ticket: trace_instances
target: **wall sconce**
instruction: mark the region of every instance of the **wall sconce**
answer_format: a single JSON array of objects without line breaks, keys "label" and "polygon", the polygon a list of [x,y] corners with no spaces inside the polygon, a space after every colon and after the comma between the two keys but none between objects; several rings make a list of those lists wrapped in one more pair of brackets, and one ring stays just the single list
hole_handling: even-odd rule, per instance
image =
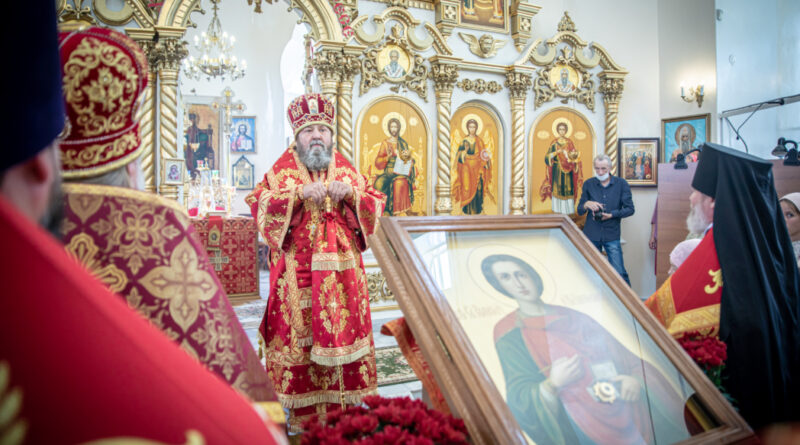
[{"label": "wall sconce", "polygon": [[[798,159],[798,144],[797,142],[780,137],[776,146],[771,153],[772,155],[784,160],[784,165],[800,166],[800,159]],[[787,145],[792,145],[792,148],[788,148]]]},{"label": "wall sconce", "polygon": [[688,96],[686,93],[686,89],[681,82],[681,98],[685,101],[690,103],[696,101],[699,108],[702,107],[702,104],[704,96],[704,86],[705,85],[701,84],[695,87],[688,87]]}]

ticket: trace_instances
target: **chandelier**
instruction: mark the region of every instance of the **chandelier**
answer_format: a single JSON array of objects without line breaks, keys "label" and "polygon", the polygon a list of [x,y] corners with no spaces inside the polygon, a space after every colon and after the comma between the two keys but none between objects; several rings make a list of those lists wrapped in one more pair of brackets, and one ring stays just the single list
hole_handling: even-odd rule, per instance
[{"label": "chandelier", "polygon": [[211,0],[213,7],[213,16],[207,31],[198,36],[194,36],[194,46],[200,55],[198,59],[190,55],[188,59],[184,59],[184,72],[190,78],[199,80],[204,76],[209,80],[218,76],[224,81],[227,75],[232,80],[236,80],[244,76],[246,68],[246,60],[238,60],[236,56],[231,54],[235,41],[235,37],[222,31],[221,23],[218,17],[218,4],[220,0]]}]

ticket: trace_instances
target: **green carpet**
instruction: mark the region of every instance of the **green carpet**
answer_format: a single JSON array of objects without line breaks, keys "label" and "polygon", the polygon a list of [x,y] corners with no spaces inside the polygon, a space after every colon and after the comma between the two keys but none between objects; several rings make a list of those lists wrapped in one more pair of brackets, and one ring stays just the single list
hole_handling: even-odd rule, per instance
[{"label": "green carpet", "polygon": [[389,347],[376,350],[376,363],[378,382],[378,386],[392,385],[402,383],[418,380],[414,372],[408,364],[399,347]]}]

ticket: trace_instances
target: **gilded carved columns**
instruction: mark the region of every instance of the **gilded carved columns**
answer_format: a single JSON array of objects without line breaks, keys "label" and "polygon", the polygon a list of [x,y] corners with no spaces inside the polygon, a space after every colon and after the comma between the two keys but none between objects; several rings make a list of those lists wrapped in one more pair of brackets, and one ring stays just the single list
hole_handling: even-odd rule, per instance
[{"label": "gilded carved columns", "polygon": [[[163,33],[159,43],[159,68],[158,72],[159,86],[159,158],[180,158],[178,151],[178,78],[181,61],[189,53],[180,39],[182,32],[176,37],[166,37]],[[160,184],[158,193],[168,198],[177,200],[178,194],[178,188],[174,185]]]},{"label": "gilded carved columns", "polygon": [[437,166],[436,170],[437,180],[435,189],[436,195],[434,210],[436,215],[449,214],[453,211],[451,194],[450,173],[450,144],[451,134],[450,130],[451,110],[451,101],[453,89],[458,78],[457,63],[460,59],[443,56],[433,56],[431,60],[431,71],[430,75],[434,82],[437,111]]},{"label": "gilded carved columns", "polygon": [[154,127],[156,116],[156,95],[155,97],[157,77],[155,72],[151,71],[148,74],[148,85],[145,90],[142,105],[139,111],[140,120],[139,127],[139,132],[141,139],[141,144],[144,148],[141,163],[146,192],[156,193],[156,141]]},{"label": "gilded carved columns", "polygon": [[321,93],[336,103],[336,98],[338,91],[338,85],[340,80],[342,57],[342,45],[332,42],[322,42],[315,48],[315,55],[312,61],[312,65],[320,83]]},{"label": "gilded carved columns", "polygon": [[603,94],[606,111],[605,116],[605,153],[611,158],[611,173],[617,175],[617,160],[618,156],[617,149],[618,135],[617,131],[618,123],[618,110],[620,101],[624,86],[624,77],[626,72],[606,71],[597,74],[600,80],[599,91]]},{"label": "gilded carved columns", "polygon": [[524,184],[525,168],[524,164],[525,154],[525,103],[527,94],[532,85],[531,75],[511,68],[506,74],[505,86],[509,91],[511,106],[512,126],[511,149],[512,147],[511,162],[510,212],[510,214],[525,214],[525,188]]},{"label": "gilded carved columns", "polygon": [[340,66],[340,82],[338,88],[337,119],[337,146],[339,151],[351,164],[355,165],[354,152],[352,100],[354,81],[355,76],[360,73],[361,65],[359,58],[360,54],[366,49],[362,46],[347,46],[343,50],[342,62]]},{"label": "gilded carved columns", "polygon": [[[181,28],[158,27],[154,29],[127,29],[127,33],[140,44],[148,58],[148,87],[146,88],[139,113],[140,119],[140,133],[142,144],[145,148],[141,158],[146,190],[150,192],[156,192],[158,164],[163,157],[178,158],[178,131],[177,121],[178,113],[178,74],[181,61],[188,53],[182,38],[185,30]],[[177,186],[160,184],[157,190],[162,196],[177,200],[178,192]],[[158,38],[154,38],[157,32]]]},{"label": "gilded carved columns", "polygon": [[[159,112],[160,116],[159,123],[159,149],[160,158],[178,158],[178,152],[177,129],[178,109],[177,91],[178,83],[178,70],[172,69],[163,69],[159,71],[159,89],[160,95]],[[164,184],[159,185],[159,193],[168,198],[177,200],[178,191],[177,186]]]},{"label": "gilded carved columns", "polygon": [[154,128],[156,117],[156,105],[157,71],[158,63],[155,50],[157,45],[152,39],[151,33],[136,33],[140,30],[129,30],[129,34],[136,40],[146,54],[148,61],[148,82],[142,97],[141,107],[138,111],[139,125],[139,131],[143,153],[141,157],[141,165],[144,179],[145,191],[154,193],[157,191],[156,184],[156,140]]}]

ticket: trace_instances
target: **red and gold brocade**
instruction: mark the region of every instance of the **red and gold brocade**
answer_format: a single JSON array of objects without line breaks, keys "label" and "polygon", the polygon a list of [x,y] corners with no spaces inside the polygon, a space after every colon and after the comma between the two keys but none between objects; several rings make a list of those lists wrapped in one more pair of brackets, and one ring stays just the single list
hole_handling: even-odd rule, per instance
[{"label": "red and gold brocade", "polygon": [[[289,147],[246,199],[270,250],[270,295],[267,309],[260,328],[268,371],[279,399],[285,407],[291,409],[290,427],[296,428],[303,419],[314,413],[324,416],[326,404],[359,403],[362,397],[376,391],[376,375],[369,301],[361,252],[367,248],[367,237],[374,232],[384,205],[384,195],[378,192],[335,150],[328,171],[309,173],[296,154],[294,147]],[[315,180],[343,182],[353,187],[353,195],[329,210],[318,206],[311,199],[300,200],[301,188]]]},{"label": "red and gold brocade", "polygon": [[704,335],[718,335],[720,315],[720,304],[723,284],[721,270],[715,247],[712,227],[684,262],[662,285],[653,295],[646,300],[645,304],[674,337],[680,337],[684,332],[697,331]]},{"label": "red and gold brocade", "polygon": [[63,223],[64,243],[68,252],[75,257],[107,286],[188,353],[240,392],[257,401],[275,401],[274,392],[253,348],[237,319],[211,263],[188,217],[178,204],[155,195],[126,188],[81,184],[65,184],[65,219]]},{"label": "red and gold brocade", "polygon": [[0,437],[0,443],[29,444],[260,444],[267,445],[288,443],[281,427],[260,418],[246,398],[199,364],[114,294],[64,251],[63,246],[0,196],[0,232],[6,237],[5,246],[13,257],[0,268],[4,294],[0,301]]}]

